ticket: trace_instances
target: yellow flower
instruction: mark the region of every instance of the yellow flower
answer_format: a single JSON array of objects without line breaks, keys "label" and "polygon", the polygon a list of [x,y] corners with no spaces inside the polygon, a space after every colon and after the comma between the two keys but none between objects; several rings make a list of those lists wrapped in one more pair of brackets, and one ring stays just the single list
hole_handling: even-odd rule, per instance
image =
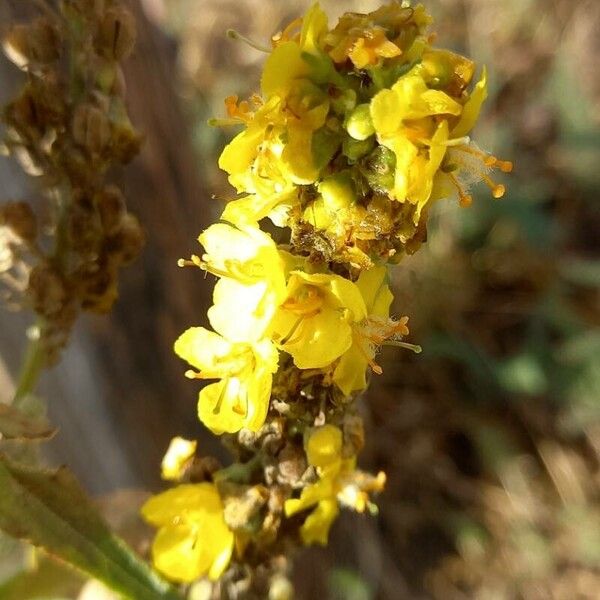
[{"label": "yellow flower", "polygon": [[[261,231],[257,226],[243,225],[234,226],[226,223],[220,223],[211,226],[198,237],[206,252],[201,258],[194,261],[202,268],[222,278],[216,285],[213,294],[214,306],[208,310],[209,320],[214,329],[231,341],[253,341],[261,338],[277,307],[286,295],[286,284],[284,270],[284,262],[276,245],[270,235]],[[232,314],[236,315],[235,319],[230,318]]]},{"label": "yellow flower", "polygon": [[157,570],[170,579],[180,582],[190,582],[205,575],[214,580],[218,579],[227,567],[230,561],[234,544],[234,535],[228,528],[223,517],[223,506],[217,489],[213,484],[202,483],[194,485],[182,485],[153,497],[144,504],[141,511],[145,520],[159,529],[152,547],[153,562]]},{"label": "yellow flower", "polygon": [[284,507],[285,513],[288,517],[317,505],[306,519],[300,531],[304,544],[316,544],[327,545],[329,529],[339,512],[338,503],[362,513],[370,507],[369,492],[377,492],[383,489],[385,482],[385,474],[381,472],[375,477],[355,469],[355,458],[344,459],[342,455],[343,436],[340,429],[329,424],[312,430],[305,445],[308,461],[317,471],[320,480],[302,490],[300,498],[286,500]]},{"label": "yellow flower", "polygon": [[[421,212],[430,198],[433,186],[433,180],[440,167],[446,151],[446,145],[449,135],[448,119],[460,115],[463,109],[462,105],[443,91],[429,88],[424,78],[428,71],[422,67],[418,66],[399,79],[390,89],[384,89],[373,98],[370,107],[372,121],[379,143],[394,151],[396,159],[394,185],[390,193],[393,198],[401,202],[407,201],[417,205],[413,218],[416,225],[419,221]],[[435,121],[434,116],[441,120]]]},{"label": "yellow flower", "polygon": [[384,59],[402,58],[414,44],[431,20],[421,5],[414,8],[404,6],[395,1],[368,14],[348,13],[342,16],[338,24],[325,38],[325,42],[333,61],[341,65],[349,58],[357,70],[378,64]]},{"label": "yellow flower", "polygon": [[384,343],[393,343],[409,333],[406,325],[408,318],[404,317],[397,321],[389,318],[389,311],[393,297],[386,282],[387,270],[383,265],[361,273],[356,285],[362,294],[367,310],[368,316],[360,322],[352,324],[352,345],[341,357],[333,373],[333,381],[347,397],[353,392],[365,389],[367,385],[366,373],[369,366],[377,375],[383,371],[374,361],[375,355],[379,346]]},{"label": "yellow flower", "polygon": [[175,481],[180,480],[196,451],[197,442],[184,439],[180,437],[174,437],[171,441],[168,449],[162,461],[161,468],[162,478],[166,480]]},{"label": "yellow flower", "polygon": [[[198,410],[200,420],[216,434],[236,432],[243,428],[257,431],[263,424],[267,414],[272,383],[272,375],[277,369],[278,353],[271,341],[265,339],[250,343],[240,342],[232,342],[217,334],[201,327],[189,329],[180,336],[174,347],[176,354],[200,371],[199,373],[187,372],[188,377],[202,379],[220,379],[219,382],[208,385],[200,392]],[[237,316],[233,312],[229,317],[234,321]]]},{"label": "yellow flower", "polygon": [[[274,95],[285,97],[289,92],[293,81],[310,76],[310,66],[305,57],[307,53],[312,55],[319,54],[321,50],[320,40],[328,29],[328,18],[316,1],[303,18],[300,34],[291,39],[286,35],[282,40],[277,42],[276,46],[266,61],[261,80],[262,93],[267,97]],[[290,25],[294,26],[295,22]]]},{"label": "yellow flower", "polygon": [[354,283],[340,276],[331,274],[309,274],[299,270],[291,271],[287,289],[287,297],[276,312],[270,327],[271,336],[279,348],[291,354],[297,367],[301,369],[320,368],[325,367],[348,350],[352,342],[352,332],[351,323],[362,320],[366,315],[366,309],[360,292]]}]

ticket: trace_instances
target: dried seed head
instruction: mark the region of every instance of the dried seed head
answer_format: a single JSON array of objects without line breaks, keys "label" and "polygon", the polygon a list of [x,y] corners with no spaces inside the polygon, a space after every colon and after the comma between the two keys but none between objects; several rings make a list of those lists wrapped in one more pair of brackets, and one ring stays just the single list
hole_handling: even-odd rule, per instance
[{"label": "dried seed head", "polygon": [[29,24],[22,24],[13,26],[3,40],[2,45],[4,52],[9,59],[21,69],[25,69],[32,63],[46,64],[57,60],[60,56],[61,40],[57,28],[47,19],[42,17]]},{"label": "dried seed head", "polygon": [[102,238],[102,229],[99,217],[92,202],[86,195],[80,194],[75,197],[70,209],[68,217],[68,227],[67,229],[71,247],[77,252],[83,254],[95,252],[99,246]]},{"label": "dried seed head", "polygon": [[134,47],[136,38],[136,29],[135,20],[130,11],[123,7],[114,7],[107,11],[99,28],[96,40],[96,48],[99,54],[107,58],[119,61],[130,55]]},{"label": "dried seed head", "polygon": [[124,196],[118,187],[112,185],[105,188],[94,196],[94,203],[98,212],[103,231],[108,235],[115,235],[121,227],[122,223],[127,211]]},{"label": "dried seed head", "polygon": [[110,246],[111,250],[117,255],[123,264],[129,264],[140,254],[145,242],[145,235],[141,226],[137,218],[130,214],[125,214],[122,219],[120,228],[118,232],[111,241]]},{"label": "dried seed head", "polygon": [[303,449],[288,443],[279,454],[277,457],[278,465],[278,481],[293,486],[299,482],[307,468],[306,456]]},{"label": "dried seed head", "polygon": [[252,486],[239,485],[231,482],[224,482],[219,484],[219,491],[224,499],[224,518],[228,526],[234,530],[250,530],[257,529],[260,525],[256,518],[263,507],[267,503],[269,496],[269,492],[265,487],[260,485]]},{"label": "dried seed head", "polygon": [[73,117],[72,128],[73,137],[76,142],[85,148],[91,153],[98,154],[106,147],[110,140],[111,134],[110,123],[105,113],[96,107],[90,104],[81,104],[75,109],[75,113]]},{"label": "dried seed head", "polygon": [[116,273],[114,269],[106,268],[86,276],[85,279],[79,281],[80,285],[78,292],[81,298],[81,305],[84,310],[101,314],[109,312],[118,296],[117,281]]},{"label": "dried seed head", "polygon": [[68,299],[68,293],[66,285],[63,279],[56,269],[47,263],[41,263],[32,269],[29,278],[27,292],[31,300],[34,310],[39,314],[45,317],[52,317],[59,314]]},{"label": "dried seed head", "polygon": [[38,233],[36,217],[29,204],[22,202],[10,202],[0,207],[0,225],[4,225],[8,227],[20,238],[26,242],[31,243],[35,241]]}]

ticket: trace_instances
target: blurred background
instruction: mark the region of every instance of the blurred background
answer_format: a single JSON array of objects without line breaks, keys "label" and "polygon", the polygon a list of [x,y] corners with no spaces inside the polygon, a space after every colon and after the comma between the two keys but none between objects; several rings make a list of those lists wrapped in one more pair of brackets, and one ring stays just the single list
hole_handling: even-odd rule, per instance
[{"label": "blurred background", "polygon": [[[334,527],[330,547],[302,552],[296,566],[298,599],[365,600],[379,599],[592,600],[600,597],[600,81],[596,63],[600,50],[600,3],[596,0],[429,0],[426,5],[436,18],[437,43],[487,64],[491,79],[490,94],[476,137],[481,147],[515,163],[503,200],[492,200],[483,186],[470,209],[440,202],[433,215],[427,245],[395,270],[396,315],[410,315],[411,341],[423,345],[422,355],[387,348],[381,353],[384,375],[374,380],[362,406],[368,429],[362,466],[388,473],[388,487],[379,500],[380,514],[377,520],[345,514]],[[45,377],[39,393],[47,399],[50,418],[61,430],[47,449],[48,462],[69,464],[90,492],[101,496],[125,489],[159,489],[159,463],[171,436],[199,437],[201,454],[220,454],[220,446],[196,421],[196,387],[183,378],[185,367],[172,353],[172,342],[184,328],[204,322],[212,287],[194,270],[177,269],[176,260],[198,250],[195,238],[218,214],[231,191],[215,160],[233,132],[208,128],[207,118],[224,114],[223,98],[233,93],[242,97],[257,90],[263,54],[224,36],[229,27],[260,43],[309,6],[309,0],[141,0],[132,2],[138,15],[139,41],[126,73],[131,114],[147,139],[141,156],[118,178],[147,231],[149,241],[141,259],[123,273],[120,300],[110,318],[83,318],[62,363]],[[0,401],[9,397],[29,315],[0,312]],[[0,161],[1,199],[35,198],[36,191],[13,163]],[[332,19],[347,10],[369,12],[380,3],[368,0],[322,0]],[[0,101],[5,103],[21,76],[6,62],[0,62]]]}]

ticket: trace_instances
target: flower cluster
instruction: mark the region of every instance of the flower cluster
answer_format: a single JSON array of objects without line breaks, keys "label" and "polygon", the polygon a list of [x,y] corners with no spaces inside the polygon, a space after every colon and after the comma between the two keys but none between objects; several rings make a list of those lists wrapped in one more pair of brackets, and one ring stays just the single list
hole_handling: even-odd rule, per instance
[{"label": "flower cluster", "polygon": [[[495,197],[501,197],[505,189],[488,178],[491,168],[509,171],[512,166],[480,150],[469,138],[486,95],[486,73],[473,85],[475,65],[467,58],[433,47],[427,29],[431,19],[423,7],[394,2],[370,14],[345,14],[333,30],[318,4],[274,37],[261,82],[261,93],[243,102],[232,96],[226,100],[228,117],[220,122],[243,127],[224,150],[218,163],[241,196],[228,202],[220,220],[198,237],[205,253],[180,261],[218,277],[208,318],[212,331],[201,326],[186,330],[175,343],[175,352],[195,369],[187,372],[189,378],[213,381],[199,391],[198,418],[215,434],[222,435],[239,461],[223,470],[194,457],[196,445],[177,438],[166,455],[163,473],[167,479],[188,482],[150,500],[143,512],[149,521],[161,528],[153,549],[157,567],[172,579],[189,581],[200,576],[220,577],[231,558],[230,578],[242,577],[236,565],[273,565],[273,555],[284,553],[285,540],[324,544],[341,505],[362,512],[375,509],[368,494],[382,491],[386,475],[372,476],[355,468],[364,435],[355,400],[366,387],[369,373],[381,374],[375,355],[383,344],[420,349],[401,340],[408,335],[407,317],[396,319],[389,315],[393,299],[388,283],[389,267],[424,242],[428,209],[439,198],[456,196],[462,205],[469,204],[468,186],[481,180],[490,186]],[[262,227],[266,217],[282,229],[279,244]],[[203,547],[203,539],[212,539],[210,549]]]}]

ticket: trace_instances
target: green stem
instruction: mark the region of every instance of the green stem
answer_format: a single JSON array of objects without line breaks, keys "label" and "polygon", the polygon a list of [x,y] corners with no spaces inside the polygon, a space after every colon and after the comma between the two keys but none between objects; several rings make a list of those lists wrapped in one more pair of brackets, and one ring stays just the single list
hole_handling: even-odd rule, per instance
[{"label": "green stem", "polygon": [[246,463],[235,463],[225,468],[220,470],[213,474],[213,478],[215,482],[227,480],[239,483],[248,483],[253,473],[260,464],[262,460],[263,456],[261,452],[259,452]]},{"label": "green stem", "polygon": [[39,321],[37,326],[39,330],[35,338],[29,341],[24,357],[19,375],[15,392],[13,399],[13,405],[18,408],[21,402],[31,393],[35,390],[38,381],[45,364],[45,351],[43,347],[41,331],[43,328]]}]

